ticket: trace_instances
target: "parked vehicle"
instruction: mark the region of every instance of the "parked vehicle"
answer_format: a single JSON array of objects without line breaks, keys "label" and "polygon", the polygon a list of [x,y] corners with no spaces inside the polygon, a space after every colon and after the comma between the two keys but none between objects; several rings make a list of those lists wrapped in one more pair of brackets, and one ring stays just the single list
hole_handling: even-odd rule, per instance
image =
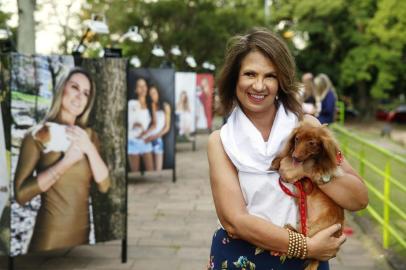
[{"label": "parked vehicle", "polygon": [[381,120],[390,122],[405,123],[406,123],[406,104],[402,104],[395,108],[394,110],[390,111],[381,110],[377,110],[375,116],[377,120]]}]

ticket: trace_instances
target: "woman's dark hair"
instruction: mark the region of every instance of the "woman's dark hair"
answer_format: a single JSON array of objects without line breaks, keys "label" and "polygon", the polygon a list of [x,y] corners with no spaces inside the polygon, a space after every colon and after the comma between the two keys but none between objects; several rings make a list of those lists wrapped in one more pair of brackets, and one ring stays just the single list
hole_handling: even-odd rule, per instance
[{"label": "woman's dark hair", "polygon": [[296,68],[294,60],[286,45],[280,38],[270,31],[264,28],[255,28],[244,35],[238,35],[231,38],[228,44],[223,67],[218,78],[218,87],[221,106],[220,111],[223,115],[229,114],[237,102],[236,92],[236,88],[242,61],[248,53],[255,51],[262,53],[265,57],[269,58],[276,68],[278,83],[279,83],[278,96],[278,102],[282,102],[286,109],[294,113],[300,118],[302,118],[302,107],[298,99],[299,85],[296,80],[295,71]]},{"label": "woman's dark hair", "polygon": [[158,100],[158,105],[157,109],[160,110],[164,109],[163,108],[163,105],[164,103],[159,89],[157,85],[153,83],[148,87],[148,95],[147,97],[149,102],[152,104],[152,100],[149,94],[149,91],[153,88],[155,88],[157,91],[159,99]]}]

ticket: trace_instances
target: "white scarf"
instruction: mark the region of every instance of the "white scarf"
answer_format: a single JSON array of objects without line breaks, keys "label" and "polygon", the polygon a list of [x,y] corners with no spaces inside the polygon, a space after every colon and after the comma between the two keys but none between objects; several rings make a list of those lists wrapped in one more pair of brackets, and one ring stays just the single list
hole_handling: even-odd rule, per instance
[{"label": "white scarf", "polygon": [[[220,136],[225,151],[232,162],[237,169],[241,188],[250,214],[262,217],[272,222],[277,225],[282,226],[289,224],[295,227],[297,226],[297,207],[293,198],[286,195],[280,188],[278,182],[279,176],[277,172],[269,170],[272,161],[283,146],[285,141],[298,122],[298,118],[291,112],[285,110],[284,106],[280,104],[275,117],[268,141],[264,142],[263,138],[260,132],[238,106],[233,111],[226,123],[221,129]],[[285,184],[289,189],[294,190],[291,184]]]}]

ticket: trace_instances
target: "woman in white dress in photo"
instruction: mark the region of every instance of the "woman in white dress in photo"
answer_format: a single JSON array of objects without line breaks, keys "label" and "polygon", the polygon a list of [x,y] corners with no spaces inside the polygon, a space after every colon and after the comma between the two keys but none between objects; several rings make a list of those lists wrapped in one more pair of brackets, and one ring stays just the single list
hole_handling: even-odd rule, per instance
[{"label": "woman in white dress in photo", "polygon": [[129,100],[128,105],[128,154],[131,172],[136,172],[140,171],[140,164],[142,159],[145,171],[150,171],[154,169],[153,163],[152,146],[152,142],[145,142],[143,138],[150,126],[152,118],[148,107],[147,96],[148,88],[146,80],[140,77],[136,82],[135,89],[136,99]]},{"label": "woman in white dress in photo", "polygon": [[171,124],[171,108],[169,104],[161,99],[160,93],[156,85],[150,86],[148,95],[151,100],[152,119],[152,123],[150,127],[147,131],[143,138],[146,143],[152,143],[152,148],[154,163],[154,170],[161,171],[163,167],[164,144],[163,140],[163,136],[169,132]]}]

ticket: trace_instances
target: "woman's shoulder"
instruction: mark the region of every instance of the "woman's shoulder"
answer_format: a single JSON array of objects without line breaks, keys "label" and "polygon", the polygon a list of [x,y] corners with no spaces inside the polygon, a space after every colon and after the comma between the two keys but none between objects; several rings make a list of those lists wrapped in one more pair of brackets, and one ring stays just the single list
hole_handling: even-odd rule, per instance
[{"label": "woman's shoulder", "polygon": [[208,142],[208,149],[209,151],[212,147],[213,148],[221,147],[221,141],[220,134],[220,130],[215,130],[209,135]]},{"label": "woman's shoulder", "polygon": [[42,126],[38,125],[27,130],[24,135],[21,141],[21,148],[23,145],[26,146],[31,145],[37,147],[38,149],[42,149],[43,147],[39,137],[37,139],[35,135],[41,127]]}]

